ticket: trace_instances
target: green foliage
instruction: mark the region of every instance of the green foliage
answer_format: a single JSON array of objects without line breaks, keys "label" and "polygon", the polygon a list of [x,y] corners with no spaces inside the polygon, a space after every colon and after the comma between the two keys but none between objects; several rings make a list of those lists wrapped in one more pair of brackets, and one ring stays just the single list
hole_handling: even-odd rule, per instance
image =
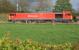
[{"label": "green foliage", "polygon": [[73,11],[73,16],[76,16],[74,17],[79,16],[79,12]]},{"label": "green foliage", "polygon": [[10,34],[9,32],[7,33],[6,34],[1,40],[0,38],[0,50],[71,50],[72,46],[72,44],[71,43],[67,43],[55,45],[51,45],[37,42],[36,41],[32,41],[32,39],[25,40],[23,41],[19,39],[14,39],[16,40],[11,39]]},{"label": "green foliage", "polygon": [[[42,11],[43,12],[43,11],[50,11],[48,9],[52,7],[52,4],[51,4],[52,2],[50,0],[21,0],[17,2],[21,2],[19,3],[19,12],[21,7],[21,11],[24,11],[24,12],[39,12]],[[36,2],[36,3],[35,2]],[[35,5],[34,4],[35,4]]]},{"label": "green foliage", "polygon": [[73,18],[74,23],[75,22],[77,22],[77,20],[75,16]]},{"label": "green foliage", "polygon": [[15,6],[10,3],[9,1],[5,0],[0,0],[0,12],[2,13],[15,11]]},{"label": "green foliage", "polygon": [[70,2],[70,0],[57,0],[54,11],[59,12],[66,11],[64,10],[71,11],[72,11],[72,6]]},{"label": "green foliage", "polygon": [[75,17],[79,16],[79,12],[77,12],[74,10],[73,12],[72,10],[73,20],[75,22],[77,22],[77,18]]}]

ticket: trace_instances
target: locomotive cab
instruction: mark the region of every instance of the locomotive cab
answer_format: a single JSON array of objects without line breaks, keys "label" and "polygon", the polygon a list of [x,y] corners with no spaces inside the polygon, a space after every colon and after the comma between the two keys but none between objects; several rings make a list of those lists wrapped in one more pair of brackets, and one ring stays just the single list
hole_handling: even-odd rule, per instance
[{"label": "locomotive cab", "polygon": [[8,22],[9,20],[10,22],[14,20],[12,19],[17,15],[14,13],[10,13],[9,16]]},{"label": "locomotive cab", "polygon": [[55,22],[62,22],[63,18],[63,13],[58,12],[56,13],[55,14]]}]

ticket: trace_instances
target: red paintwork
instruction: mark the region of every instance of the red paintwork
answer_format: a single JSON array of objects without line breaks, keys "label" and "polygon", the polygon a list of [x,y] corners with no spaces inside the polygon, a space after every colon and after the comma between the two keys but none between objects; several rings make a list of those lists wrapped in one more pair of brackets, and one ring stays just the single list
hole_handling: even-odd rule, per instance
[{"label": "red paintwork", "polygon": [[[9,16],[9,20],[22,20],[35,19],[48,19],[52,20],[55,19],[55,13],[53,11],[52,13],[51,12],[47,13],[11,13],[16,15],[13,16]],[[63,11],[62,15],[63,13],[63,19],[72,19],[72,16],[70,12],[67,12]],[[69,15],[68,16],[68,14],[69,14]]]},{"label": "red paintwork", "polygon": [[63,11],[63,19],[72,19],[72,16],[71,12],[67,11]]},{"label": "red paintwork", "polygon": [[[34,19],[51,19],[55,18],[55,17],[54,13],[12,13],[17,15],[13,16],[9,16],[9,19],[14,20],[21,20]],[[53,17],[52,18],[52,16],[53,16]]]}]

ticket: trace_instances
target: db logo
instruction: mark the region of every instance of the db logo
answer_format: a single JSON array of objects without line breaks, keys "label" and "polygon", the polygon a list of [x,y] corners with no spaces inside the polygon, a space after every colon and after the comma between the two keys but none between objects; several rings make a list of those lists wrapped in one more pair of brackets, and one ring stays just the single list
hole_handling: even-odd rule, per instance
[{"label": "db logo", "polygon": [[39,17],[36,15],[29,15],[26,17]]}]

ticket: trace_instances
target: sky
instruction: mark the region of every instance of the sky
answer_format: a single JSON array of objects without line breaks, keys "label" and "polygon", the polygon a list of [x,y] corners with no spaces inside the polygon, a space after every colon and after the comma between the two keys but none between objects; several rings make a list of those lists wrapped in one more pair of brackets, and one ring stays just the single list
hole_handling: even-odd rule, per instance
[{"label": "sky", "polygon": [[[79,0],[71,0],[71,4],[73,5],[73,8],[77,10],[79,8],[78,4],[79,6]],[[53,3],[57,2],[55,1],[57,0],[52,0]],[[13,2],[17,0],[9,0]]]},{"label": "sky", "polygon": [[79,7],[79,0],[72,0],[71,3],[72,1],[73,8],[78,9]]}]

